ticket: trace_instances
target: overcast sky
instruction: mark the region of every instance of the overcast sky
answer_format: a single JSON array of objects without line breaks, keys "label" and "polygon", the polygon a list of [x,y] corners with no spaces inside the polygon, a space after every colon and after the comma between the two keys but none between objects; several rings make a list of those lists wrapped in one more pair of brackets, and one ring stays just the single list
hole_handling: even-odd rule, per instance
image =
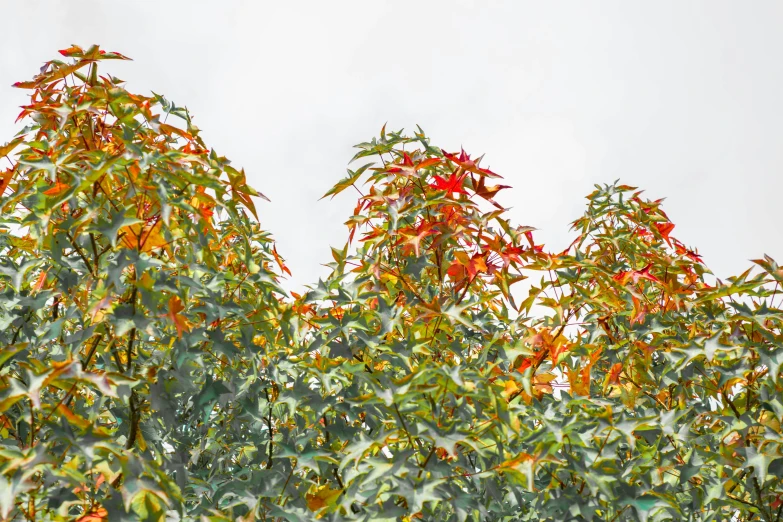
[{"label": "overcast sky", "polygon": [[783,168],[783,3],[776,1],[537,2],[381,1],[284,2],[110,1],[25,2],[1,0],[3,22],[0,37],[0,144],[9,141],[18,128],[13,123],[26,92],[10,88],[12,82],[32,78],[41,64],[72,43],[88,46],[94,42],[135,59],[107,66],[136,93],[158,92],[191,110],[207,144],[245,169],[252,184],[273,200],[259,206],[262,225],[273,233],[295,276],[288,286],[296,289],[326,273],[319,264],[330,261],[329,246],[343,246],[346,236],[343,224],[354,206],[354,195],[317,201],[344,174],[354,144],[375,136],[386,121],[391,129],[422,127],[443,149],[485,153],[484,163],[514,187],[498,196],[516,223],[540,228],[539,237],[558,252],[572,240],[567,224],[579,216],[593,184],[620,180],[646,189],[649,198],[667,197],[664,208],[677,226],[673,234],[698,250],[719,278],[738,273],[765,252],[783,261],[781,172]]}]

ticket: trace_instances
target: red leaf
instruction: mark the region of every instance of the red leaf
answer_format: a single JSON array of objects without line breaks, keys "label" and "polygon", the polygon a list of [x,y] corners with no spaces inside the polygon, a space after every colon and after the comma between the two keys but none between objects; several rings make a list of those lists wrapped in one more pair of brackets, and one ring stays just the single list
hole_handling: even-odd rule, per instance
[{"label": "red leaf", "polygon": [[481,174],[490,177],[498,178],[501,177],[488,169],[480,168],[478,164],[478,161],[471,160],[470,156],[462,149],[458,157],[456,153],[453,154],[443,151],[444,156],[448,159],[464,169],[465,170],[477,174]]},{"label": "red leaf", "polygon": [[675,248],[678,254],[684,255],[693,261],[700,263],[703,263],[701,256],[694,251],[687,249],[681,243],[677,242],[675,244]]},{"label": "red leaf", "polygon": [[654,225],[660,234],[670,247],[672,244],[669,235],[675,226],[673,223],[668,222],[666,223],[654,223]]},{"label": "red leaf", "polygon": [[624,285],[630,280],[635,284],[642,280],[647,280],[660,283],[660,280],[649,272],[653,264],[649,264],[641,270],[625,271],[619,273],[612,277],[614,280],[619,282]]},{"label": "red leaf", "polygon": [[432,188],[441,191],[446,191],[449,196],[454,193],[468,194],[463,187],[463,183],[466,176],[465,174],[456,175],[456,173],[452,173],[447,180],[439,176],[434,176],[434,183],[429,186]]}]

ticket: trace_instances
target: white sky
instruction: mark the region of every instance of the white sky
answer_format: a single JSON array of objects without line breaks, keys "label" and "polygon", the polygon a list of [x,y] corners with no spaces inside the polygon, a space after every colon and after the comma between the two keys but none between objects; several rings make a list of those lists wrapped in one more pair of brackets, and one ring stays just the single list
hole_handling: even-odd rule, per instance
[{"label": "white sky", "polygon": [[516,223],[540,227],[538,237],[558,252],[572,240],[567,224],[580,215],[593,184],[616,180],[646,188],[650,198],[667,197],[664,208],[677,227],[673,234],[698,250],[719,278],[741,272],[765,252],[783,261],[783,239],[780,230],[783,117],[783,3],[772,1],[543,2],[373,1],[292,2],[112,1],[25,2],[1,0],[0,45],[0,144],[9,141],[19,127],[13,124],[26,93],[9,87],[12,82],[32,78],[41,64],[72,43],[87,46],[94,43],[132,57],[136,61],[107,64],[112,73],[128,81],[128,89],[142,93],[153,90],[190,109],[208,144],[246,170],[252,184],[273,200],[259,206],[262,225],[273,233],[295,276],[288,286],[297,289],[326,273],[320,264],[330,261],[329,246],[343,246],[346,236],[343,224],[354,206],[354,195],[317,201],[343,175],[354,144],[377,135],[385,121],[391,129],[423,127],[435,144],[453,152],[462,145],[515,187],[498,196]]}]

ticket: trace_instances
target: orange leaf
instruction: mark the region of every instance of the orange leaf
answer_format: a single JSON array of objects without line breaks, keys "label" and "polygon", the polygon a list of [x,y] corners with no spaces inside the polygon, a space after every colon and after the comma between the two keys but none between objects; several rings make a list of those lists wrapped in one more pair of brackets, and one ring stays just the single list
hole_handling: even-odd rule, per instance
[{"label": "orange leaf", "polygon": [[167,135],[176,134],[188,140],[192,140],[193,136],[189,133],[181,129],[167,124],[161,123],[159,126],[160,130]]},{"label": "orange leaf", "polygon": [[426,221],[419,224],[415,231],[408,227],[409,232],[400,231],[400,233],[408,237],[409,238],[405,241],[405,245],[411,245],[417,258],[420,254],[420,242],[426,237],[430,235],[437,234],[437,231],[433,230],[433,225]]},{"label": "orange leaf", "polygon": [[515,457],[511,459],[505,461],[498,466],[501,468],[506,468],[515,469],[520,465],[527,462],[535,462],[536,458],[532,455],[524,452],[519,454]]},{"label": "orange leaf", "polygon": [[609,384],[619,384],[619,376],[623,369],[622,363],[618,362],[613,365],[610,371],[609,376]]},{"label": "orange leaf", "polygon": [[684,246],[678,242],[675,243],[675,248],[678,254],[684,255],[693,261],[700,263],[704,262],[701,257],[701,256],[694,251],[688,249]]},{"label": "orange leaf", "polygon": [[273,246],[272,252],[275,259],[275,260],[283,273],[284,272],[291,276],[291,272],[290,271],[283,262],[276,250],[276,246]]},{"label": "orange leaf", "polygon": [[77,522],[104,522],[108,520],[108,513],[106,509],[100,506],[96,506],[90,511],[84,514],[84,515],[77,519]]},{"label": "orange leaf", "polygon": [[3,194],[10,183],[14,172],[13,170],[6,170],[0,177],[0,195]]},{"label": "orange leaf", "polygon": [[647,310],[647,306],[642,306],[640,300],[634,296],[632,296],[633,305],[633,309],[632,316],[630,322],[631,325],[638,323],[643,325]]},{"label": "orange leaf", "polygon": [[42,193],[48,196],[56,196],[63,192],[64,192],[70,189],[70,187],[68,184],[58,181],[50,188]]},{"label": "orange leaf", "polygon": [[166,315],[174,324],[177,330],[178,338],[181,338],[183,331],[189,331],[190,327],[190,324],[185,317],[180,314],[185,308],[179,298],[175,296],[171,296],[168,302],[169,311]]},{"label": "orange leaf", "polygon": [[33,292],[36,293],[42,289],[45,282],[48,269],[46,269],[41,272],[36,282],[33,287]]},{"label": "orange leaf", "polygon": [[37,85],[35,81],[25,81],[21,82],[15,82],[12,86],[12,87],[25,89],[32,89],[36,87]]}]

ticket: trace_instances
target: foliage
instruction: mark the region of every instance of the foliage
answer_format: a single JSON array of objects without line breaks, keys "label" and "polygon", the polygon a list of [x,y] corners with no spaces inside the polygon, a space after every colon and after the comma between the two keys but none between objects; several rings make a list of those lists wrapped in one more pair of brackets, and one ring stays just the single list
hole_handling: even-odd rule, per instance
[{"label": "foliage", "polygon": [[[4,232],[0,236],[0,481],[0,517],[7,519],[409,520],[780,520],[783,504],[781,309],[776,302],[783,271],[771,258],[755,261],[759,269],[722,281],[713,278],[697,253],[670,235],[674,227],[660,206],[626,185],[595,186],[584,216],[572,224],[578,237],[564,252],[552,253],[534,242],[533,228],[513,225],[496,199],[499,176],[463,152],[452,154],[433,147],[420,128],[413,136],[382,130],[380,137],[359,145],[355,160],[370,159],[327,192],[360,191],[345,247],[332,249],[331,275],[302,295],[286,295],[277,282],[287,270],[269,235],[261,230],[244,175],[203,143],[187,112],[160,96],[133,96],[116,77],[97,75],[97,62],[123,55],[74,47],[61,52],[74,63],[49,62],[32,82],[18,84],[34,93],[21,115],[34,121],[0,152],[12,166],[2,174]],[[184,129],[166,123],[169,114],[182,118]]]}]

